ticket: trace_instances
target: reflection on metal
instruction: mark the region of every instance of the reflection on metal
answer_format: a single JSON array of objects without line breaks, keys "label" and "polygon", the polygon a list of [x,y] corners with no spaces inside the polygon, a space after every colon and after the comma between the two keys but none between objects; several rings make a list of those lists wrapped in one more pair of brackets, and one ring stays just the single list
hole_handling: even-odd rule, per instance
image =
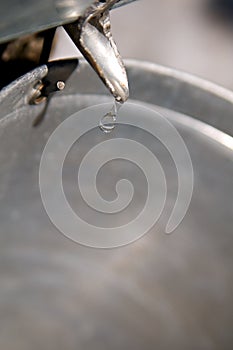
[{"label": "reflection on metal", "polygon": [[[156,65],[134,61],[126,61],[132,99],[148,103],[153,108],[162,107],[182,135],[190,152],[194,168],[194,192],[188,215],[172,236],[163,236],[163,224],[169,214],[177,188],[174,165],[158,142],[154,146],[155,154],[164,166],[169,185],[167,202],[164,215],[153,230],[142,239],[124,248],[107,251],[102,251],[84,248],[69,241],[60,235],[50,222],[42,206],[38,183],[39,161],[45,144],[52,132],[65,118],[89,105],[111,101],[103,85],[86,62],[82,61],[66,84],[66,88],[52,99],[46,114],[46,119],[37,130],[31,128],[31,124],[43,105],[28,105],[28,98],[34,84],[46,76],[48,68],[44,65],[0,92],[0,221],[1,225],[0,244],[0,320],[5,327],[0,327],[1,348],[14,350],[41,349],[59,350],[70,349],[127,349],[142,350],[163,349],[185,350],[190,349],[216,349],[232,350],[233,298],[232,268],[233,264],[233,223],[232,206],[233,190],[232,186],[233,172],[232,151],[202,134],[203,126],[208,124],[228,135],[233,135],[233,93],[198,78]],[[103,132],[89,134],[84,139],[85,148],[74,145],[69,154],[64,173],[64,191],[71,206],[76,210],[93,218],[93,213],[78,200],[77,179],[78,166],[90,147],[103,140]],[[120,176],[130,172],[136,188],[139,180],[134,169],[130,164],[121,174],[118,163],[113,163],[101,174],[105,190],[102,194],[108,198],[114,196],[114,185]],[[173,110],[201,121],[199,131],[194,128],[194,122],[186,126],[176,113],[172,118]],[[150,136],[139,132],[130,134],[152,147]],[[136,198],[138,206],[144,194],[143,187]]]},{"label": "reflection on metal", "polygon": [[109,11],[118,0],[110,0],[105,2],[107,3],[94,5],[83,19],[79,19],[76,23],[65,25],[66,30],[83,55],[89,62],[118,102],[125,102],[127,99],[129,94],[127,77],[123,62],[118,51],[112,36],[110,22]]},{"label": "reflection on metal", "polygon": [[222,144],[223,146],[228,148],[233,151],[233,136],[231,136],[221,131],[210,125],[209,125],[191,117],[185,116],[181,114],[175,114],[174,112],[174,115],[170,116],[170,120],[171,119],[175,122],[184,126],[191,128],[192,130],[202,134],[212,140],[217,142],[218,144]]}]

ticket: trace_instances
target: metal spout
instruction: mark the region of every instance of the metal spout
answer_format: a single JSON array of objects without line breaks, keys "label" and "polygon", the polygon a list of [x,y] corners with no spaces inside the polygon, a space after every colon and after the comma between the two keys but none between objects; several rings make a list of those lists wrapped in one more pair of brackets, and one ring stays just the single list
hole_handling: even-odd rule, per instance
[{"label": "metal spout", "polygon": [[80,51],[92,66],[117,101],[122,103],[126,101],[129,95],[128,81],[126,71],[121,57],[112,36],[111,29],[109,11],[117,2],[117,0],[108,0],[103,4],[99,2],[90,8],[86,14],[75,22],[64,26],[66,30]]}]

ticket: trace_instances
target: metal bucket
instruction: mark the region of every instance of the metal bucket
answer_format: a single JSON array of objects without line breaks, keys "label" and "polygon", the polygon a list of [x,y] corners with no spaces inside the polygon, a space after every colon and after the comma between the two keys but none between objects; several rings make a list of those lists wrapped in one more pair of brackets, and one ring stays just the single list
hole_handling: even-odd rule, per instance
[{"label": "metal bucket", "polygon": [[[38,177],[41,154],[48,138],[57,125],[77,110],[109,99],[107,92],[87,64],[82,61],[64,91],[53,97],[46,113],[46,118],[38,128],[32,128],[32,122],[42,107],[28,105],[28,95],[35,82],[46,74],[45,66],[24,77],[1,93],[0,128],[0,278],[0,349],[51,349],[87,350],[120,349],[218,349],[231,350],[233,346],[233,164],[233,93],[200,79],[152,64],[133,61],[127,61],[127,68],[130,85],[131,99],[162,108],[182,136],[191,155],[194,173],[194,191],[188,213],[173,235],[163,235],[163,229],[177,185],[176,181],[171,183],[170,196],[164,215],[147,235],[130,245],[112,250],[91,249],[74,243],[59,233],[50,221],[43,207],[39,190]],[[174,163],[165,164],[167,174],[174,174]],[[67,174],[67,187],[73,178],[71,174]],[[161,149],[161,162],[165,155]]]}]

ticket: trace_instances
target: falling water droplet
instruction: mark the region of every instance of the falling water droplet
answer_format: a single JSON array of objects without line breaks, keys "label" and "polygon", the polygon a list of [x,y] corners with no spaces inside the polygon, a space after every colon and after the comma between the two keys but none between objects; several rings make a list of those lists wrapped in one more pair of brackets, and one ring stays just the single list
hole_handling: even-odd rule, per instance
[{"label": "falling water droplet", "polygon": [[116,119],[116,115],[111,112],[113,111],[110,111],[101,118],[99,125],[100,129],[105,133],[110,133],[115,127]]},{"label": "falling water droplet", "polygon": [[106,114],[102,117],[99,123],[99,128],[105,133],[110,133],[115,128],[117,117],[118,112],[122,104],[117,101],[115,101],[111,110]]}]

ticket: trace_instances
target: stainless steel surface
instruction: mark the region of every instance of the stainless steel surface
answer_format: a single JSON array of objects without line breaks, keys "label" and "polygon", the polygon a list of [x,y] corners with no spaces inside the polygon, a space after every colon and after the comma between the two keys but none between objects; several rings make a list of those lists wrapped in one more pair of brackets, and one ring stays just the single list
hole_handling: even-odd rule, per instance
[{"label": "stainless steel surface", "polygon": [[99,4],[88,12],[84,18],[75,23],[68,24],[64,27],[83,55],[88,61],[103,81],[118,102],[125,102],[129,96],[128,83],[127,77],[124,65],[112,36],[109,11],[117,2],[117,0],[109,0],[103,4]]},{"label": "stainless steel surface", "polygon": [[[233,96],[231,92],[196,78],[165,68],[151,64],[129,61],[127,67],[132,99],[147,103],[163,111],[177,128],[184,139],[191,155],[194,169],[194,193],[188,213],[178,229],[170,237],[163,234],[164,225],[174,199],[177,186],[174,165],[160,145],[141,133],[136,135],[127,130],[128,135],[141,141],[153,148],[164,167],[170,185],[165,211],[157,224],[144,238],[126,247],[109,251],[88,249],[73,243],[58,233],[49,220],[42,206],[38,185],[38,169],[42,150],[50,134],[59,123],[77,110],[109,99],[101,83],[86,63],[82,62],[67,84],[65,89],[52,99],[44,122],[37,129],[30,126],[41,107],[26,105],[34,81],[46,74],[46,66],[24,78],[18,85],[9,87],[0,94],[0,186],[0,337],[0,347],[4,349],[97,349],[194,349],[217,349],[231,350],[233,345],[233,192],[232,183],[233,175],[232,134]],[[88,215],[73,190],[75,179],[74,171],[77,160],[77,151],[84,155],[91,142],[98,142],[101,135],[92,133],[86,139],[81,148],[75,147],[68,161],[69,166],[64,178],[64,187],[71,202]],[[116,169],[114,165],[104,176],[104,183],[109,176],[114,178]],[[133,168],[129,167],[129,172],[137,183]],[[209,128],[204,122],[216,128]]]}]

